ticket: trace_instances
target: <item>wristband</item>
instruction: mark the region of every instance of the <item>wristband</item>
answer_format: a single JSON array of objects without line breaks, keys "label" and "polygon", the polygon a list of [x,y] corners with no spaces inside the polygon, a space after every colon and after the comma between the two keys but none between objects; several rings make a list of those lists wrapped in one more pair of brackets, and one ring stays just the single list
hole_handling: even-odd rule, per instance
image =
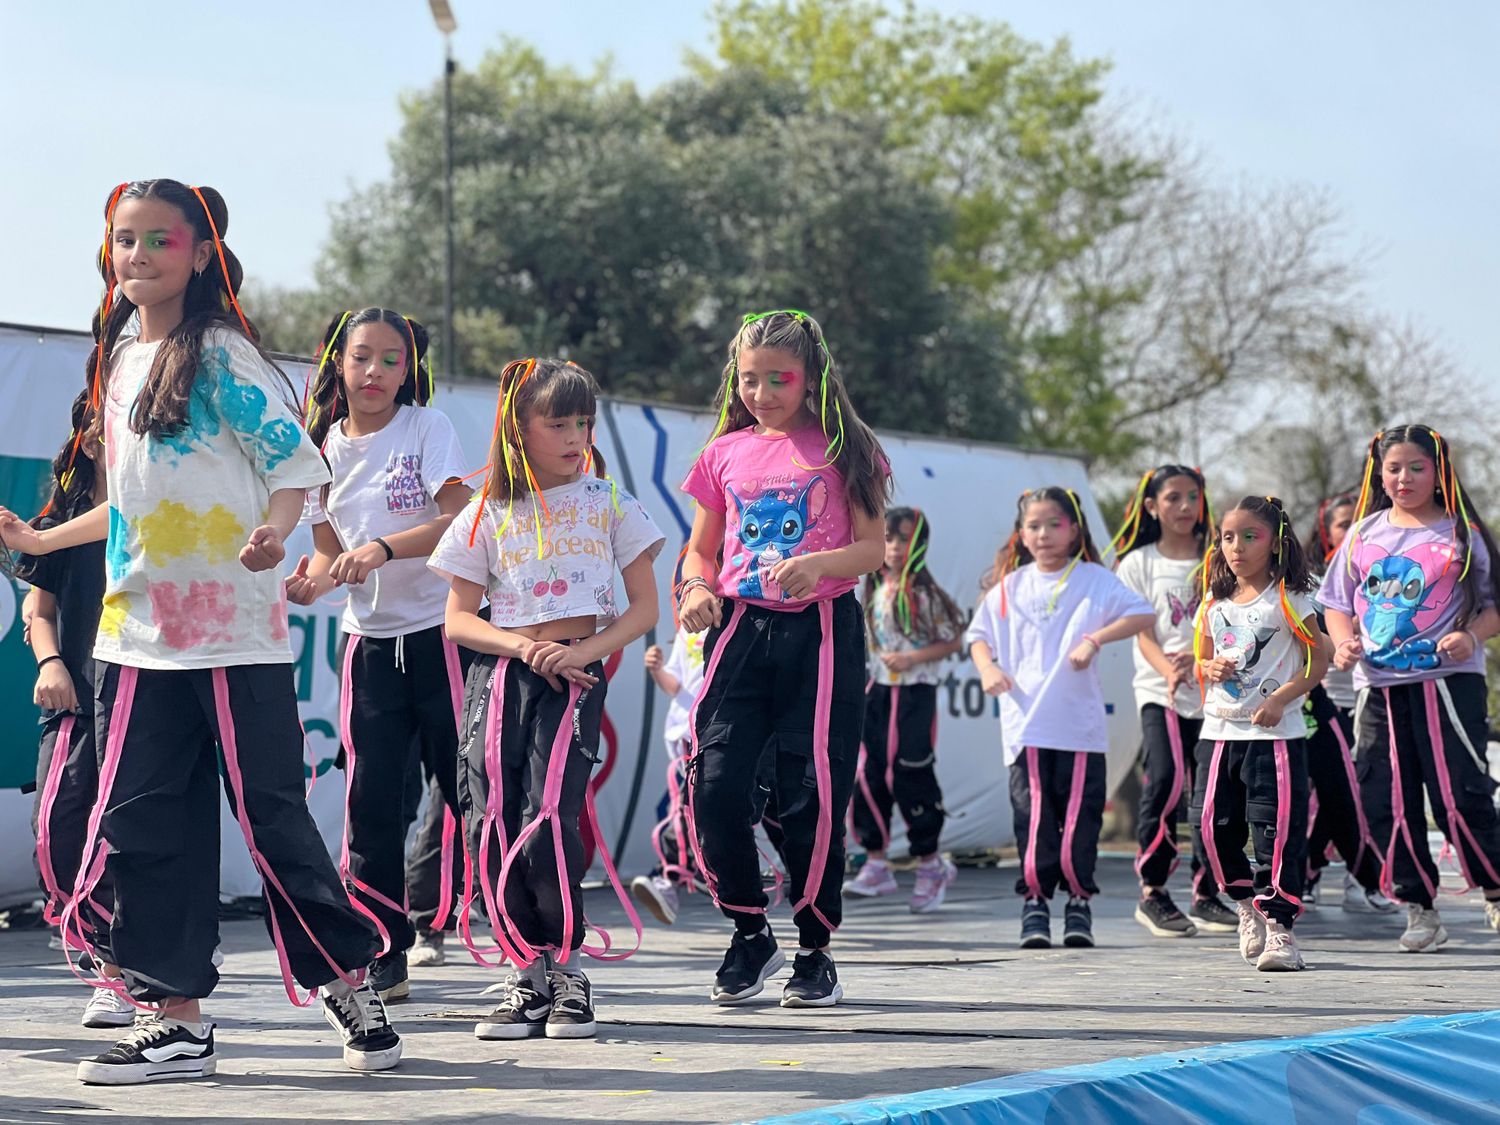
[{"label": "wristband", "polygon": [[55,661],[61,662],[63,659],[60,654],[53,654],[38,660],[36,665],[38,672],[49,663]]},{"label": "wristband", "polygon": [[699,576],[694,576],[684,580],[678,588],[677,593],[677,603],[680,607],[688,591],[693,588],[699,586],[711,592],[711,588],[707,580]]},{"label": "wristband", "polygon": [[1086,633],[1082,636],[1084,641],[1092,645],[1096,653],[1101,651],[1102,647],[1096,638],[1091,634]]},{"label": "wristband", "polygon": [[370,541],[377,544],[385,551],[386,557],[386,561],[392,561],[394,558],[394,552],[390,545],[382,538],[377,536]]}]

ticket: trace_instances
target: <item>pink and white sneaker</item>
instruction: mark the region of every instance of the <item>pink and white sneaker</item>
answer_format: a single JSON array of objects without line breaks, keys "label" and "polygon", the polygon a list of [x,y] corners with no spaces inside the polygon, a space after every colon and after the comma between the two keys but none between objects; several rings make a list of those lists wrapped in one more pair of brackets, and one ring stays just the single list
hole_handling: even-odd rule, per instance
[{"label": "pink and white sneaker", "polygon": [[937,910],[943,903],[947,888],[956,878],[956,866],[949,860],[937,855],[918,865],[915,888],[909,904],[910,911],[916,915]]},{"label": "pink and white sneaker", "polygon": [[897,893],[898,887],[893,871],[888,862],[882,859],[868,859],[855,878],[844,882],[842,890],[845,895],[859,897],[875,897]]}]

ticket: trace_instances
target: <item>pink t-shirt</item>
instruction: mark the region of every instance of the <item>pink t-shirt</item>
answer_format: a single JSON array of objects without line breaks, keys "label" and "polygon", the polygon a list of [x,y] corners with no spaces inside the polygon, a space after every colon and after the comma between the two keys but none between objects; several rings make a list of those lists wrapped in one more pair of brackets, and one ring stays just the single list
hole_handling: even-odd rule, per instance
[{"label": "pink t-shirt", "polygon": [[683,490],[705,507],[725,515],[723,560],[718,579],[717,594],[774,609],[799,610],[814,602],[832,599],[854,588],[856,579],[822,577],[810,598],[792,600],[769,575],[774,566],[785,558],[848,546],[854,539],[843,474],[831,466],[825,468],[827,439],[815,423],[787,435],[756,434],[753,426],[722,435],[706,447],[684,481]]}]

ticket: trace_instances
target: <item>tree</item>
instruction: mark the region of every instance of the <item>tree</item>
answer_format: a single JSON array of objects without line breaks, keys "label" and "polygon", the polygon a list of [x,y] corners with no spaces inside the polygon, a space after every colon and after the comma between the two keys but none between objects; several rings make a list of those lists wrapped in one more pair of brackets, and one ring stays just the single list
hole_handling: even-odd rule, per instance
[{"label": "tree", "polygon": [[[603,69],[588,77],[548,65],[529,47],[506,41],[472,72],[455,75],[455,207],[459,252],[456,299],[464,373],[491,377],[517,353],[570,355],[592,370],[608,392],[707,403],[717,386],[727,343],[744,313],[779,307],[803,307],[821,319],[860,410],[875,425],[1003,438],[1013,437],[1015,412],[1002,319],[956,305],[939,280],[936,259],[952,233],[952,217],[937,194],[884,146],[882,127],[869,116],[810,108],[805,94],[783,81],[743,68],[669,84],[645,98]],[[439,213],[440,97],[433,89],[405,98],[403,129],[392,145],[394,176],[339,205],[318,271],[318,292],[328,308],[382,301],[436,325],[442,262],[432,217]]]},{"label": "tree", "polygon": [[909,0],[893,10],[867,0],[726,0],[715,9],[717,63],[696,57],[696,73],[709,77],[722,66],[747,67],[796,85],[816,104],[833,111],[868,114],[881,122],[886,148],[899,155],[949,205],[952,234],[936,259],[937,273],[959,307],[1005,328],[1008,366],[1026,400],[1020,428],[1026,441],[1119,456],[1135,445],[1129,434],[1111,423],[1121,404],[1110,384],[1111,323],[1136,292],[1097,284],[1077,268],[1081,258],[1104,237],[1138,223],[1137,194],[1163,176],[1162,166],[1122,145],[1105,145],[1100,110],[1105,63],[1075,58],[1065,40],[1049,47],[1029,42],[1004,23],[972,17],[949,17],[920,9]]}]

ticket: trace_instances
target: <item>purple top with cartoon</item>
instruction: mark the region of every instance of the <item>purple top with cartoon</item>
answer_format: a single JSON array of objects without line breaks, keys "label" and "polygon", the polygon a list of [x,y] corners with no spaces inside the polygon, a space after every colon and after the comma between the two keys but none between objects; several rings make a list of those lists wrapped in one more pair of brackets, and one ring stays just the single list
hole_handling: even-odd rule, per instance
[{"label": "purple top with cartoon", "polygon": [[704,449],[681,487],[707,509],[725,514],[723,557],[716,594],[774,609],[799,610],[817,601],[832,599],[854,588],[856,579],[822,577],[810,598],[792,600],[769,575],[775,565],[786,558],[847,546],[854,540],[843,475],[833,466],[824,467],[828,441],[817,424],[811,424],[790,434],[756,434],[753,425],[721,436]]},{"label": "purple top with cartoon", "polygon": [[[1455,536],[1453,520],[1445,520],[1431,527],[1408,528],[1391,525],[1388,509],[1364,518],[1348,535],[1331,562],[1316,600],[1324,607],[1353,616],[1364,650],[1364,658],[1354,669],[1355,688],[1390,686],[1466,672],[1484,673],[1484,653],[1481,646],[1468,660],[1457,664],[1436,650],[1439,639],[1454,630],[1465,601],[1460,577],[1465,565],[1464,548]],[[1469,565],[1481,591],[1481,601],[1474,613],[1494,605],[1489,579],[1490,559],[1482,538],[1476,533],[1471,536],[1472,556]]]}]

